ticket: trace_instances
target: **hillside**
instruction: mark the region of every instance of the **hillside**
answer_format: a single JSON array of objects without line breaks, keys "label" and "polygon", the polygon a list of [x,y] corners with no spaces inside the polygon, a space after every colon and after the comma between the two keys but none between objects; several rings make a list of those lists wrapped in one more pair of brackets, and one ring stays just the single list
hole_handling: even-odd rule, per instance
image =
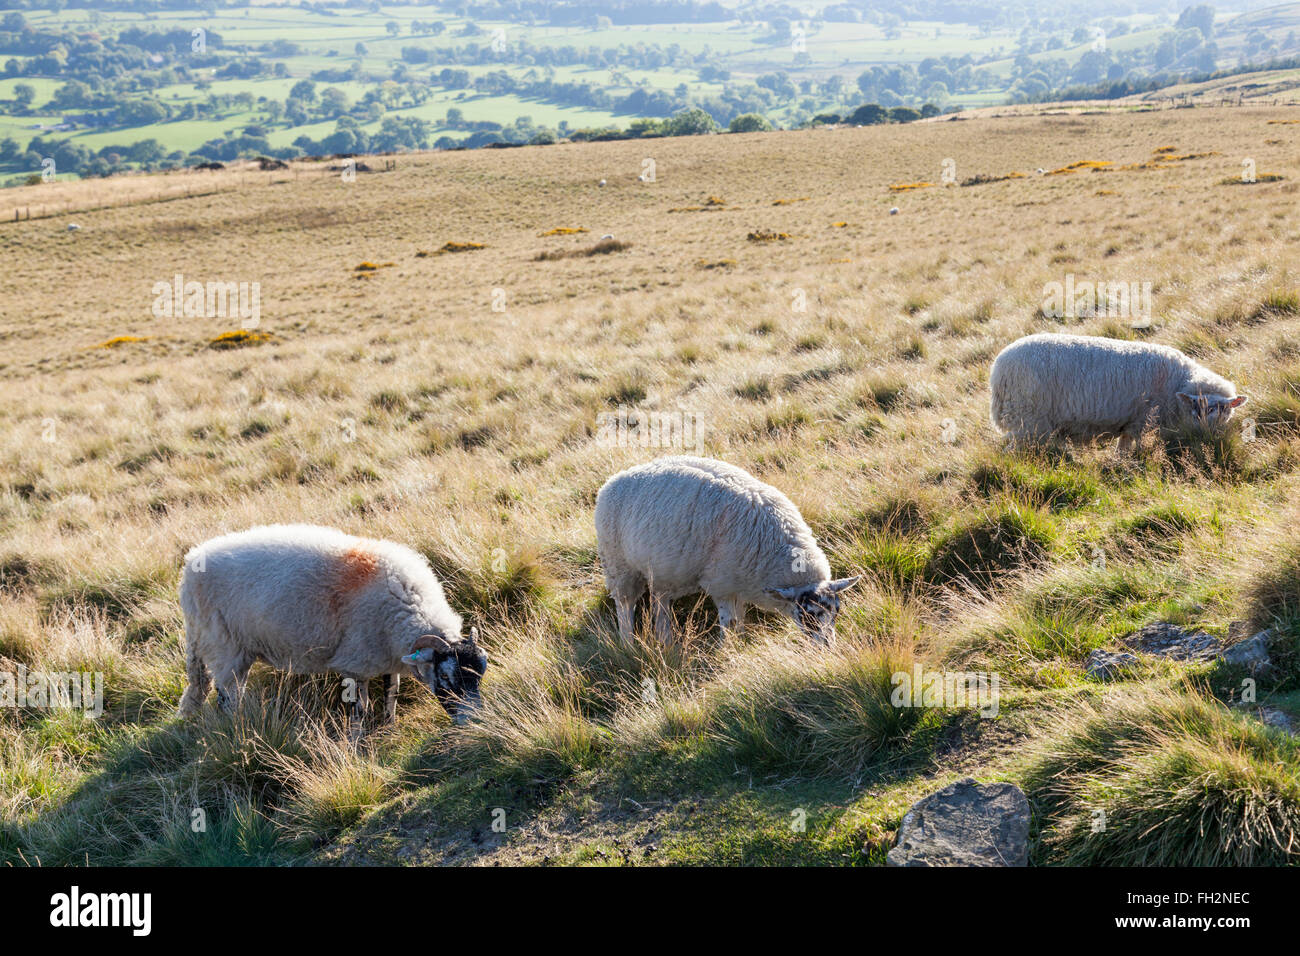
[{"label": "hillside", "polygon": [[71,6],[32,1],[33,8],[0,13],[0,185],[21,185],[37,177],[96,178],[140,170],[155,171],[261,156],[289,158],[583,140],[619,133],[683,135],[716,126],[747,131],[836,123],[868,104],[929,114],[1010,103],[1073,100],[1157,87],[1181,78],[1265,64],[1293,64],[1300,47],[1295,3],[1233,16],[1232,8],[1191,5],[1178,12],[1111,4],[1024,4],[1006,10],[978,2],[879,4],[820,3],[800,10],[781,4],[630,0],[607,9],[584,3],[364,4],[334,0],[315,2],[188,4],[157,0],[131,5],[102,0]]},{"label": "hillside", "polygon": [[[1296,271],[1297,128],[1290,109],[1254,107],[986,117],[905,125],[415,154],[349,177],[318,163],[20,187],[0,215],[7,294],[1,322],[0,669],[102,672],[106,713],[97,721],[37,708],[0,708],[0,860],[10,863],[881,863],[909,802],[962,775],[1022,785],[1034,809],[1034,864],[1294,864],[1300,839],[1300,740],[1275,724],[1300,717],[1300,556],[1292,539],[1300,474],[1300,276]],[[239,718],[173,719],[184,681],[176,585],[186,549],[224,530],[299,520],[404,542],[426,554],[491,654],[480,718],[454,728],[424,690],[404,681],[397,724],[351,752],[334,724],[337,681],[282,677],[258,664]],[[834,649],[808,647],[780,620],[751,616],[743,639],[721,643],[711,606],[678,607],[692,634],[682,647],[620,646],[595,551],[593,496],[611,472],[677,449],[602,440],[603,415],[679,414],[699,427],[701,452],[735,462],[785,491],[804,513],[839,574],[867,577],[846,599]],[[1149,434],[1134,459],[1103,446],[1006,453],[988,420],[989,362],[1018,335],[1059,329],[1175,344],[1238,384],[1254,429],[1218,436]],[[1155,621],[1199,628],[1228,643],[1270,626],[1273,667],[1243,708],[1246,675],[1221,661],[1177,662],[1145,655],[1111,682],[1090,677],[1084,662]],[[901,708],[891,703],[892,675],[914,668],[997,674],[1001,690],[996,718],[958,706]],[[174,280],[257,285],[256,323],[240,336],[241,316],[167,315]],[[1149,284],[1151,310],[1046,309],[1052,283]]]}]

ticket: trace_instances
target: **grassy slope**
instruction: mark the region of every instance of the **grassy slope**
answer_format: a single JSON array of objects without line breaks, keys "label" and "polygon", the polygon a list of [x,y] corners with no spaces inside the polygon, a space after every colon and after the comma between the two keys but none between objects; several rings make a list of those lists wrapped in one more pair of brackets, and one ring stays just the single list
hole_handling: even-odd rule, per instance
[{"label": "grassy slope", "polygon": [[[105,673],[109,712],[97,725],[31,711],[0,714],[0,855],[55,862],[879,862],[909,801],[961,773],[1019,781],[1035,800],[1037,862],[1292,861],[1259,828],[1296,833],[1296,744],[1207,696],[1237,689],[1240,674],[1148,663],[1110,689],[1083,677],[1085,655],[1146,621],[1169,618],[1226,634],[1231,621],[1282,622],[1280,675],[1259,689],[1295,711],[1299,564],[1284,546],[1294,513],[1300,308],[1295,300],[1294,141],[1283,110],[1205,110],[1100,116],[1024,116],[896,127],[413,156],[350,185],[304,166],[285,173],[200,174],[15,189],[16,203],[112,201],[189,181],[221,187],[216,195],[77,213],[77,234],[59,218],[0,224],[15,291],[1,329],[8,392],[0,457],[0,658],[34,668],[88,668]],[[170,716],[183,684],[175,587],[181,554],[197,540],[252,523],[306,519],[405,542],[426,552],[493,653],[482,721],[454,730],[408,681],[397,726],[356,756],[318,729],[337,688],[330,680],[285,682],[259,667],[245,716],[180,726]],[[847,607],[834,653],[804,648],[778,620],[752,620],[746,640],[719,647],[707,608],[696,609],[685,649],[620,648],[599,578],[589,509],[605,475],[660,450],[599,447],[596,416],[621,404],[698,415],[709,452],[739,463],[788,491],[826,544],[837,572],[869,575]],[[1251,394],[1260,440],[1174,446],[1152,436],[1133,464],[1099,448],[1007,457],[987,422],[987,363],[1008,340],[1061,324],[1038,315],[1045,282],[1082,279],[1154,283],[1153,339],[1189,349]],[[153,317],[151,287],[179,272],[192,279],[261,282],[263,346],[220,353],[205,346],[238,320]],[[889,675],[913,663],[996,671],[1003,690],[1000,717],[889,706]],[[937,180],[950,157],[960,179],[1094,159],[1136,165],[1162,145],[1208,155],[1167,165],[890,193],[889,183]],[[604,231],[632,244],[619,254],[535,262],[542,250],[587,248]],[[1283,181],[1228,186],[1243,148]],[[1078,317],[1064,324],[1084,332],[1135,335],[1123,319]],[[417,257],[450,241],[485,243],[479,252]],[[992,575],[974,592],[952,576],[970,568]],[[713,195],[727,200],[722,211],[675,212]],[[555,226],[587,227],[588,235],[540,237]],[[747,241],[759,228],[790,234],[785,241]],[[645,157],[656,159],[656,182],[637,181]],[[1098,806],[1110,821],[1100,837],[1088,828]],[[362,260],[393,264],[357,279]],[[96,349],[120,334],[145,340]]]}]

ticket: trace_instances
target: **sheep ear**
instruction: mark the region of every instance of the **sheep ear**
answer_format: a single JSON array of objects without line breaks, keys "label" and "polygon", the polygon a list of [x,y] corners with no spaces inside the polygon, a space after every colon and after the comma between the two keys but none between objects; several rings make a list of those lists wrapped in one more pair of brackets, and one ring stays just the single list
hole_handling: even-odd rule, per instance
[{"label": "sheep ear", "polygon": [[765,593],[772,595],[784,600],[790,601],[794,601],[802,589],[799,585],[790,587],[764,588]]},{"label": "sheep ear", "polygon": [[479,636],[478,630],[475,626],[471,626],[469,640],[474,643],[477,643]]},{"label": "sheep ear", "polygon": [[426,634],[417,639],[412,646],[412,651],[419,651],[425,649],[429,649],[435,653],[446,653],[450,651],[450,646],[448,642],[436,634]]},{"label": "sheep ear", "polygon": [[1236,408],[1244,404],[1248,400],[1247,396],[1239,395],[1228,401],[1227,405],[1231,408]]},{"label": "sheep ear", "polygon": [[402,657],[401,660],[409,665],[413,665],[430,662],[434,656],[434,652],[432,648],[422,648]]},{"label": "sheep ear", "polygon": [[1196,400],[1196,396],[1185,392],[1176,393],[1186,406],[1190,407],[1194,407]]},{"label": "sheep ear", "polygon": [[840,592],[851,588],[860,581],[861,576],[855,576],[853,577],[831,581],[828,586],[834,592]]}]

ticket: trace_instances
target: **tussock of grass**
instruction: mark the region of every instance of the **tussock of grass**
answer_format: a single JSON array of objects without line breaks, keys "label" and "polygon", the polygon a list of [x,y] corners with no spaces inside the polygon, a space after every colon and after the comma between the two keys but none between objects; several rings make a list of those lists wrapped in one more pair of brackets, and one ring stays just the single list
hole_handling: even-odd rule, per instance
[{"label": "tussock of grass", "polygon": [[1102,495],[1101,483],[1096,475],[1080,465],[1051,460],[1047,458],[1014,457],[1002,454],[979,461],[971,471],[970,485],[981,496],[988,499],[1008,492],[1035,507],[1045,507],[1053,511],[1080,509],[1098,503]]},{"label": "tussock of grass", "polygon": [[209,341],[208,347],[217,350],[225,350],[261,344],[270,341],[274,338],[273,333],[244,330],[232,330],[220,334]]},{"label": "tussock of grass", "polygon": [[964,584],[982,590],[993,588],[1008,574],[1042,565],[1048,558],[1058,538],[1057,529],[1047,517],[1031,507],[1011,504],[974,518],[964,520],[936,538],[926,569],[927,579],[939,584]]},{"label": "tussock of grass", "polygon": [[1060,714],[1051,739],[1027,776],[1028,790],[1043,814],[1040,854],[1044,862],[1070,865],[1207,866],[1285,865],[1300,862],[1300,741],[1232,712],[1194,691],[1175,693],[1142,687],[1108,695],[1103,702],[1081,704]]},{"label": "tussock of grass", "polygon": [[1187,476],[1203,476],[1219,482],[1231,483],[1247,478],[1251,468],[1251,458],[1248,446],[1237,429],[1232,427],[1218,430],[1207,429],[1195,423],[1185,423],[1161,431],[1158,451],[1167,467],[1175,474]]},{"label": "tussock of grass", "polygon": [[417,251],[417,257],[426,257],[466,252],[477,251],[487,248],[486,244],[472,241],[448,241],[436,250],[430,251]]},{"label": "tussock of grass", "polygon": [[605,239],[587,248],[574,250],[564,250],[544,251],[539,253],[534,257],[534,261],[550,261],[564,259],[592,257],[625,251],[632,247],[632,243],[614,239]]},{"label": "tussock of grass", "polygon": [[943,723],[940,711],[892,706],[892,675],[912,668],[911,653],[899,647],[845,643],[829,652],[815,654],[801,644],[774,643],[728,668],[726,683],[705,701],[704,732],[717,739],[734,758],[764,772],[856,777],[875,767],[900,764],[917,757],[924,748],[924,734]]}]

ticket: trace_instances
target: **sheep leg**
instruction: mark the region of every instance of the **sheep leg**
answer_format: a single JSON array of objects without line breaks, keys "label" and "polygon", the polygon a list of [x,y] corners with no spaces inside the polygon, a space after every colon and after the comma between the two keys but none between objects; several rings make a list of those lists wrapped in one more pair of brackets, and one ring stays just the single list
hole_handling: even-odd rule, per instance
[{"label": "sheep leg", "polygon": [[629,581],[624,580],[616,582],[610,590],[615,604],[620,637],[624,643],[629,645],[635,642],[635,610],[637,603],[645,591],[645,584],[642,580]]},{"label": "sheep leg", "polygon": [[634,615],[635,609],[635,604],[624,599],[616,597],[615,601],[619,633],[622,641],[626,644],[634,643],[635,633]]},{"label": "sheep leg", "polygon": [[351,704],[349,711],[349,739],[355,745],[364,734],[365,723],[369,710],[369,698],[368,681],[361,678],[355,678],[355,698]]},{"label": "sheep leg", "polygon": [[198,651],[198,629],[187,622],[186,629],[187,670],[188,684],[182,696],[178,710],[179,716],[186,717],[197,713],[211,688],[211,678],[206,666]]},{"label": "sheep leg", "polygon": [[717,610],[721,630],[724,636],[729,637],[737,635],[743,622],[744,610],[744,603],[737,598],[733,597],[725,599],[713,599]]},{"label": "sheep leg", "polygon": [[222,671],[213,677],[217,686],[217,704],[226,714],[232,714],[238,709],[246,683],[248,672],[251,666],[251,660],[242,656],[227,665]]},{"label": "sheep leg", "polygon": [[384,723],[392,723],[395,719],[401,677],[400,673],[391,673],[384,675],[385,698],[384,717]]},{"label": "sheep leg", "polygon": [[674,625],[670,602],[662,595],[652,591],[650,597],[651,608],[653,612],[655,632],[660,642],[665,645],[673,644],[675,640]]}]

